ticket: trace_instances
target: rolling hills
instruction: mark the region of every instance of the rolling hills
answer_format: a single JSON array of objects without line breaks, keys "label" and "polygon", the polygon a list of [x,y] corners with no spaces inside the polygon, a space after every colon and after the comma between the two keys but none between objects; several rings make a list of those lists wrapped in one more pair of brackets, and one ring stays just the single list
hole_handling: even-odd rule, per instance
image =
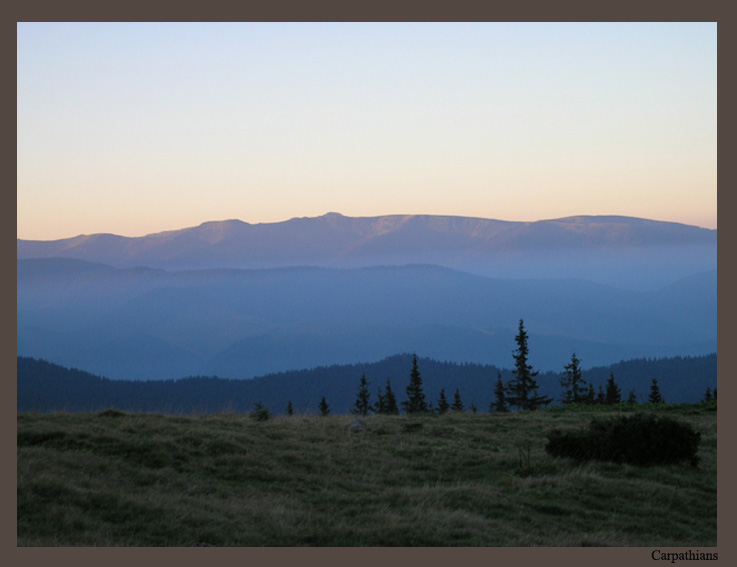
[{"label": "rolling hills", "polygon": [[515,326],[523,317],[531,335],[531,361],[544,370],[561,369],[574,351],[590,366],[613,363],[626,358],[706,354],[716,351],[716,272],[699,274],[652,292],[629,291],[579,280],[507,280],[486,278],[435,266],[398,266],[341,270],[322,268],[291,268],[267,270],[206,270],[175,272],[147,269],[119,269],[70,260],[18,260],[17,323],[18,354],[42,358],[119,379],[167,379],[190,375],[216,375],[239,378],[317,366],[378,360],[402,351],[442,360],[507,365],[511,356]]}]

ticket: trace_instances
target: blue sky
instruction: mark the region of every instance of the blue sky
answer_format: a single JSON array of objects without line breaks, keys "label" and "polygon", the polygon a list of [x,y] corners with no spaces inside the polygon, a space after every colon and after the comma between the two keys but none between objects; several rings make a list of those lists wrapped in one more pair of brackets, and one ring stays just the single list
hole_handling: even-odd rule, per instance
[{"label": "blue sky", "polygon": [[449,214],[526,221],[582,214],[620,214],[717,227],[717,24],[713,23],[29,23],[18,26],[17,234],[19,238],[50,239],[105,231],[132,236],[196,225],[209,220],[236,218],[249,222],[270,222],[334,211],[353,216],[392,214]]}]

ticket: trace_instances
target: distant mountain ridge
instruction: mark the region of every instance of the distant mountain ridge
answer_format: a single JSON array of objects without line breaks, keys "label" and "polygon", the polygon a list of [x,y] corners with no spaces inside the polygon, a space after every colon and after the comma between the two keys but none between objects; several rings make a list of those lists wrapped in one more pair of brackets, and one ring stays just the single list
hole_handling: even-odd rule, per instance
[{"label": "distant mountain ridge", "polygon": [[534,365],[544,369],[562,368],[574,350],[588,364],[606,364],[627,358],[699,355],[717,350],[717,231],[679,224],[624,217],[578,217],[526,223],[462,217],[412,215],[354,218],[332,213],[319,217],[256,225],[232,220],[134,238],[103,234],[46,242],[17,242],[17,354],[52,360],[119,379],[166,379],[195,374],[246,377],[329,364],[377,360],[396,352],[412,352],[442,360],[500,364],[510,357],[516,324],[524,318],[534,347]]},{"label": "distant mountain ridge", "polygon": [[[682,224],[619,216],[579,216],[531,222],[518,222],[466,217],[422,215],[391,215],[375,217],[347,217],[335,212],[313,218],[297,218],[275,223],[250,224],[239,220],[211,221],[194,227],[157,233],[139,237],[125,237],[108,234],[85,235],[53,241],[17,240],[17,259],[62,257],[109,264],[116,267],[140,266],[165,269],[260,268],[295,266],[351,267],[416,263],[433,264],[499,277],[545,277],[544,271],[564,274],[584,262],[593,262],[614,271],[620,261],[636,261],[645,266],[655,261],[655,270],[687,265],[691,274],[716,267],[717,231]],[[688,275],[682,268],[676,277]]]},{"label": "distant mountain ridge", "polygon": [[173,272],[143,268],[121,269],[69,259],[18,260],[17,299],[17,354],[48,359],[120,379],[162,379],[194,374],[210,374],[238,378],[330,364],[379,359],[401,350],[445,360],[505,364],[514,348],[514,330],[521,317],[529,324],[532,364],[545,369],[562,368],[574,350],[588,364],[605,364],[626,358],[702,354],[716,351],[717,292],[716,271],[702,272],[654,291],[630,291],[580,280],[518,280],[494,279],[436,266],[418,265],[346,269],[299,267],[258,270],[200,270]]}]

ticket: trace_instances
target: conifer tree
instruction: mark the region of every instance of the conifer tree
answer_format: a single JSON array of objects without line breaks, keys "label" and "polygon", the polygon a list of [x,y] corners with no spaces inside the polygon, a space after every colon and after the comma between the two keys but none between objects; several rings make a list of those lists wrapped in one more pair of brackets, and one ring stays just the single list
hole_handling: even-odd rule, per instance
[{"label": "conifer tree", "polygon": [[378,400],[374,408],[375,413],[385,415],[395,415],[399,413],[395,396],[391,388],[390,379],[387,379],[386,386],[386,390],[383,392],[380,386],[377,396]]},{"label": "conifer tree", "polygon": [[598,392],[596,396],[596,404],[603,405],[605,404],[606,400],[606,396],[601,385],[600,385],[598,389]]},{"label": "conifer tree", "polygon": [[651,383],[650,394],[649,392],[648,402],[652,404],[658,404],[663,403],[663,399],[661,395],[657,380],[657,379],[653,378]]},{"label": "conifer tree", "polygon": [[610,372],[610,376],[606,383],[605,403],[608,405],[615,405],[621,403],[621,390],[616,383],[612,372]]},{"label": "conifer tree", "polygon": [[385,398],[386,412],[389,415],[399,415],[399,410],[396,398],[394,393],[391,387],[390,381],[391,380],[387,379],[385,394]]},{"label": "conifer tree", "polygon": [[464,412],[464,406],[458,389],[456,389],[454,396],[454,401],[451,408],[454,412]]},{"label": "conifer tree", "polygon": [[291,400],[289,400],[287,406],[286,411],[286,415],[291,416],[293,415],[293,408]]},{"label": "conifer tree", "polygon": [[271,418],[271,414],[269,410],[268,410],[262,402],[258,401],[254,406],[254,410],[250,413],[250,417],[256,421],[265,421]]},{"label": "conifer tree", "polygon": [[563,398],[561,400],[565,405],[584,403],[586,400],[587,392],[586,387],[587,383],[582,378],[582,373],[579,360],[574,352],[571,358],[571,362],[564,367],[564,375],[560,378],[560,383],[564,390]]},{"label": "conifer tree", "polygon": [[381,386],[380,386],[377,392],[377,401],[374,405],[373,409],[376,414],[383,415],[387,413],[385,403],[385,395]]},{"label": "conifer tree", "polygon": [[513,354],[515,361],[514,378],[507,383],[507,400],[510,405],[518,407],[523,410],[535,410],[550,403],[552,399],[547,396],[541,396],[537,394],[538,387],[534,378],[539,374],[528,363],[528,336],[524,328],[524,321],[520,319],[518,333],[515,338],[517,346]]},{"label": "conifer tree", "polygon": [[352,414],[366,416],[371,409],[370,398],[370,393],[368,389],[368,381],[363,373],[359,384],[359,388],[356,401],[352,410]]},{"label": "conifer tree", "polygon": [[478,410],[476,406],[472,401],[469,406],[469,411],[470,409],[471,413],[476,414]]},{"label": "conifer tree", "polygon": [[589,386],[586,392],[584,403],[592,405],[596,403],[596,393],[593,384],[589,384]]},{"label": "conifer tree", "polygon": [[505,387],[501,376],[501,372],[498,372],[497,380],[494,391],[495,395],[495,401],[491,404],[490,413],[492,411],[501,413],[503,412],[507,412],[508,410],[505,393]]},{"label": "conifer tree", "polygon": [[712,401],[712,396],[711,389],[708,387],[707,386],[705,393],[703,402],[708,402]]},{"label": "conifer tree", "polygon": [[441,415],[445,414],[450,409],[450,405],[447,400],[444,390],[445,389],[441,389],[438,402],[437,414]]},{"label": "conifer tree", "polygon": [[630,390],[627,401],[627,404],[631,405],[635,405],[638,403],[635,391],[634,390]]},{"label": "conifer tree", "polygon": [[413,355],[413,364],[410,376],[410,381],[406,389],[408,401],[402,402],[402,406],[407,414],[424,413],[428,412],[428,408],[423,390],[421,375],[418,368],[416,355]]},{"label": "conifer tree", "polygon": [[321,399],[320,403],[318,404],[318,408],[321,416],[325,416],[329,415],[330,412],[329,405],[326,401],[326,398],[323,396]]}]

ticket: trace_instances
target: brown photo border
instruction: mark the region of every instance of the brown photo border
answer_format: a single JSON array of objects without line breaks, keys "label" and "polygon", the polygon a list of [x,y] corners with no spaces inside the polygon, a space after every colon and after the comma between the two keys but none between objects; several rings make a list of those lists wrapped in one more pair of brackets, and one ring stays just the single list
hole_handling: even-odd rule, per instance
[{"label": "brown photo border", "polygon": [[[87,1],[57,2],[42,0],[4,8],[15,15],[14,25],[21,21],[412,21],[699,21],[718,22],[722,63],[733,48],[726,2],[635,2],[603,3],[578,1],[554,2],[540,0],[502,4],[461,1],[440,3],[418,2],[369,2],[303,1],[291,0],[271,3],[217,2],[185,3],[143,2],[107,3]],[[374,566],[379,563],[398,564],[447,565],[451,563],[470,565],[584,565],[657,564],[651,557],[652,548],[242,548],[189,549],[181,548],[17,548],[16,537],[16,460],[15,455],[2,469],[3,503],[2,546],[9,565],[83,565],[128,566],[133,562],[143,565],[246,565],[254,562],[264,565],[329,565]],[[733,561],[734,514],[729,505],[733,500],[734,490],[728,474],[734,470],[734,455],[725,450],[718,452],[718,536],[719,548],[698,548],[702,551],[718,551],[720,561]],[[17,340],[8,315],[3,332],[3,367],[7,390],[3,400],[3,446],[9,453],[15,445],[16,421],[11,419],[16,396],[14,353],[10,352]],[[730,400],[733,389],[729,375],[723,372],[730,367],[730,351],[724,352],[717,365],[722,377],[723,400]],[[17,32],[6,23],[1,36],[6,60],[17,52],[9,45]],[[722,316],[718,331],[720,343],[729,345],[734,333]],[[727,265],[720,273],[721,288],[728,289],[733,278],[731,266]],[[733,426],[733,417],[723,411],[718,416],[718,430]],[[723,73],[719,90],[723,95],[732,92],[730,73]],[[732,194],[724,191],[720,194],[722,210],[732,211]],[[732,299],[723,293],[719,312],[732,313]],[[7,297],[11,297],[13,287],[8,273],[2,280]],[[733,230],[727,225],[722,244],[731,248]],[[726,135],[722,133],[720,145],[725,156]],[[3,190],[3,200],[11,200],[11,190]],[[730,107],[723,105],[727,118],[731,121]],[[9,256],[9,240],[2,242]],[[9,162],[11,153],[7,151],[4,159]],[[3,210],[10,216],[9,203]],[[667,549],[682,552],[688,548]],[[9,163],[5,171],[13,171]],[[2,226],[11,226],[9,219]]]}]

